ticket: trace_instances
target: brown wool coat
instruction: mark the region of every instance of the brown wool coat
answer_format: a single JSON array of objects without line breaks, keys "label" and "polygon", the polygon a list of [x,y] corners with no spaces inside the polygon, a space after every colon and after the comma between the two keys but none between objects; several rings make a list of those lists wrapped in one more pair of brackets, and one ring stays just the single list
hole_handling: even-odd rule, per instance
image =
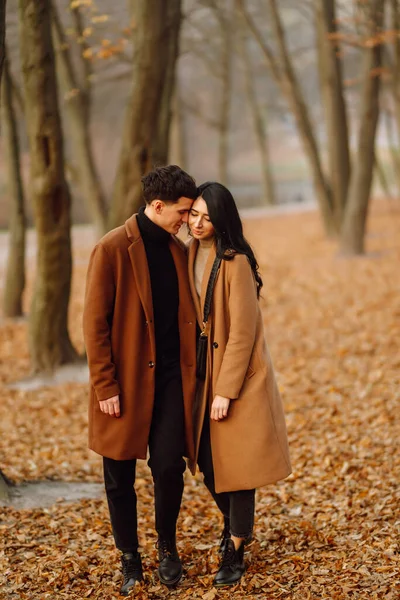
[{"label": "brown wool coat", "polygon": [[[91,255],[88,270],[83,320],[84,336],[90,373],[89,438],[89,447],[99,454],[117,460],[122,460],[146,457],[153,408],[155,381],[155,337],[151,285],[144,244],[137,223],[135,214],[124,225],[106,234],[95,247]],[[181,353],[181,366],[185,413],[186,456],[194,457],[192,412],[195,387],[195,354],[196,316],[188,281],[186,252],[181,243],[171,235],[170,247],[177,273],[179,285],[179,312],[178,316]],[[120,394],[121,418],[112,417],[100,411],[99,402],[116,395]]]},{"label": "brown wool coat", "polygon": [[[287,477],[291,472],[291,468],[283,406],[276,382],[271,358],[265,341],[261,311],[257,300],[255,280],[247,256],[237,255],[230,261],[222,261],[214,290],[211,314],[208,321],[209,327],[207,376],[204,387],[199,387],[194,410],[195,459],[188,464],[195,473],[203,418],[208,418],[213,398],[217,394],[231,399],[227,418],[218,422],[210,420],[211,441],[216,491],[223,492],[257,488]],[[192,240],[189,250],[189,279],[199,324],[202,320],[207,284],[215,256],[215,245],[211,249],[205,269],[200,300],[195,289],[194,276],[194,262],[199,242]]]}]

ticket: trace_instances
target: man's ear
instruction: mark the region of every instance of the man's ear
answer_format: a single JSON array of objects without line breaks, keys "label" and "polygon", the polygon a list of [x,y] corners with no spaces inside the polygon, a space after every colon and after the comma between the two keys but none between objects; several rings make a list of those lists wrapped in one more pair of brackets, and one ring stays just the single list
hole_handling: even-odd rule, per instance
[{"label": "man's ear", "polygon": [[158,199],[155,199],[153,203],[153,207],[156,213],[156,214],[160,215],[162,213],[164,206],[164,202]]}]

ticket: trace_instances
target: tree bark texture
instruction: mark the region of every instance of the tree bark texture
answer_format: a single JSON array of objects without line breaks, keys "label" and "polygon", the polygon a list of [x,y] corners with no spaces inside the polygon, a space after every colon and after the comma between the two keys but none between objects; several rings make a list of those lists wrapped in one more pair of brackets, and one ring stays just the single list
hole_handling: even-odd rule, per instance
[{"label": "tree bark texture", "polygon": [[219,110],[219,127],[218,172],[219,181],[225,185],[229,184],[228,164],[229,162],[229,134],[232,82],[232,12],[228,1],[228,6],[224,6],[225,10],[220,9],[217,16],[220,26],[222,47],[221,52],[220,64],[221,72],[221,92]]},{"label": "tree bark texture", "polygon": [[132,77],[133,83],[130,101],[126,113],[121,152],[115,182],[109,218],[109,227],[112,228],[122,224],[142,203],[141,176],[152,168],[154,147],[167,73],[171,73],[172,66],[168,64],[172,54],[165,51],[170,42],[170,37],[177,34],[168,25],[168,15],[171,10],[165,0],[138,0],[135,5],[135,52]]},{"label": "tree bark texture", "polygon": [[62,132],[58,104],[54,53],[51,35],[51,9],[49,0],[19,0],[20,39],[22,71],[24,84],[26,120],[30,150],[30,188],[34,211],[37,236],[37,269],[33,297],[29,319],[29,339],[33,372],[52,370],[59,365],[75,360],[78,356],[71,343],[67,327],[68,309],[70,293],[72,263],[70,233],[70,193],[65,179]]},{"label": "tree bark texture", "polygon": [[364,82],[361,100],[358,146],[353,168],[348,197],[341,234],[341,251],[345,254],[364,254],[364,245],[366,224],[375,160],[375,140],[379,114],[380,73],[382,49],[382,42],[377,39],[377,34],[381,31],[383,20],[384,0],[371,0],[365,9],[368,28],[367,36],[368,46],[365,50]]},{"label": "tree bark texture", "polygon": [[166,23],[167,31],[167,46],[163,48],[163,52],[167,52],[167,64],[159,114],[152,154],[153,166],[161,166],[168,164],[169,154],[170,131],[172,116],[172,107],[175,87],[176,71],[176,64],[179,54],[179,46],[180,30],[182,18],[181,9],[181,0],[169,0],[167,10],[167,19]]},{"label": "tree bark texture", "polygon": [[[393,200],[390,184],[388,178],[386,174],[384,165],[379,156],[375,148],[375,173],[382,191],[386,198]],[[373,188],[373,181],[372,186]]]},{"label": "tree bark texture", "polygon": [[333,199],[335,223],[339,231],[347,199],[351,167],[348,124],[342,79],[342,70],[341,61],[338,55],[340,49],[332,38],[337,34],[337,26],[335,6],[335,0],[316,0],[317,24],[317,31],[320,38],[319,48],[321,55],[320,63],[322,67],[321,74],[323,93],[323,102],[325,110],[328,143],[330,179]]},{"label": "tree bark texture", "polygon": [[[392,86],[392,90],[394,106],[394,111],[397,128],[397,137],[400,141],[400,40],[399,36],[400,26],[400,11],[399,0],[390,0],[391,12],[391,21],[392,19],[391,29],[397,33],[394,43],[393,50],[393,59],[391,62]],[[400,195],[400,158],[397,150],[396,154],[392,152],[393,161],[395,166],[395,171],[398,190],[398,194]]]},{"label": "tree bark texture", "polygon": [[310,115],[299,84],[288,49],[285,37],[284,30],[277,5],[276,0],[270,0],[270,5],[273,28],[278,47],[284,75],[282,81],[282,87],[290,103],[294,115],[295,115],[301,137],[307,154],[309,158],[315,188],[323,220],[326,230],[329,234],[333,234],[336,230],[333,218],[333,204],[332,191],[329,183],[323,173],[322,163]]},{"label": "tree bark texture", "polygon": [[177,80],[175,87],[175,91],[172,103],[173,108],[172,111],[170,137],[170,159],[173,164],[179,165],[182,169],[187,170],[187,163],[188,161],[186,135],[185,118],[180,91],[179,83]]},{"label": "tree bark texture", "polygon": [[[5,0],[0,0],[0,84],[2,79],[3,66],[5,57],[5,10],[6,4]],[[0,500],[7,500],[9,496],[9,491],[6,479],[0,469]]]},{"label": "tree bark texture", "polygon": [[0,469],[0,501],[6,502],[9,498],[10,494],[10,485],[7,478],[6,477]]},{"label": "tree bark texture", "polygon": [[7,57],[3,64],[3,74],[1,99],[2,109],[1,113],[2,130],[7,169],[7,189],[9,201],[9,249],[5,279],[3,301],[3,315],[11,318],[22,316],[22,298],[25,285],[25,221],[23,185],[20,168],[20,152],[16,117],[13,103],[11,79]]},{"label": "tree bark texture", "polygon": [[4,59],[5,57],[5,20],[6,4],[6,0],[0,0],[0,83],[1,81]]},{"label": "tree bark texture", "polygon": [[257,99],[254,82],[254,78],[251,60],[247,46],[247,41],[242,27],[239,38],[239,48],[243,63],[244,71],[246,93],[254,129],[256,139],[259,150],[262,178],[264,203],[268,205],[275,205],[275,192],[270,157],[268,138],[268,126],[263,118]]},{"label": "tree bark texture", "polygon": [[52,14],[53,30],[60,87],[66,98],[65,105],[69,127],[69,135],[73,151],[73,161],[78,172],[79,185],[89,218],[93,222],[98,238],[106,233],[107,209],[105,195],[95,162],[90,131],[90,88],[87,82],[81,87],[70,55],[70,50],[56,6],[52,2]]},{"label": "tree bark texture", "polygon": [[262,51],[268,67],[283,95],[286,99],[295,118],[302,143],[310,165],[316,195],[325,229],[328,235],[335,235],[336,229],[333,214],[333,206],[332,191],[323,171],[321,159],[313,127],[307,106],[290,57],[285,38],[284,30],[275,0],[269,0],[271,12],[271,22],[278,49],[280,64],[265,41],[258,28],[244,6],[244,0],[238,0],[240,9],[256,39]]},{"label": "tree bark texture", "polygon": [[396,182],[397,190],[396,196],[400,198],[400,154],[397,140],[400,134],[397,134],[397,128],[393,127],[392,115],[391,111],[387,108],[384,112],[384,122],[388,146],[390,153],[392,168]]}]

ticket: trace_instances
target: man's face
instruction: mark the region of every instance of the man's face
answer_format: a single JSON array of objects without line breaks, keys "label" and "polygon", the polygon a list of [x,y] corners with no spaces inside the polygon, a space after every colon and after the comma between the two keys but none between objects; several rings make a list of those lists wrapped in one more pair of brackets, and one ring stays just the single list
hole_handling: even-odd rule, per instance
[{"label": "man's face", "polygon": [[152,204],[157,216],[157,224],[169,233],[175,235],[178,233],[180,228],[184,222],[187,222],[189,211],[193,203],[193,199],[182,197],[176,203],[158,200],[154,200]]}]

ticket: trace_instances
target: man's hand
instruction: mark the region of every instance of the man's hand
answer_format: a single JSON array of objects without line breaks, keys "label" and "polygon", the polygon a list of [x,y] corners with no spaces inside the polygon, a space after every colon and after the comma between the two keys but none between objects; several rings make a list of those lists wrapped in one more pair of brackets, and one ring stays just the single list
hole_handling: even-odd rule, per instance
[{"label": "man's hand", "polygon": [[119,395],[115,396],[103,401],[99,401],[100,409],[102,412],[111,416],[120,417],[120,408]]},{"label": "man's hand", "polygon": [[230,399],[217,395],[216,395],[212,404],[210,416],[212,420],[218,421],[223,419],[228,416],[228,411],[230,403]]}]

